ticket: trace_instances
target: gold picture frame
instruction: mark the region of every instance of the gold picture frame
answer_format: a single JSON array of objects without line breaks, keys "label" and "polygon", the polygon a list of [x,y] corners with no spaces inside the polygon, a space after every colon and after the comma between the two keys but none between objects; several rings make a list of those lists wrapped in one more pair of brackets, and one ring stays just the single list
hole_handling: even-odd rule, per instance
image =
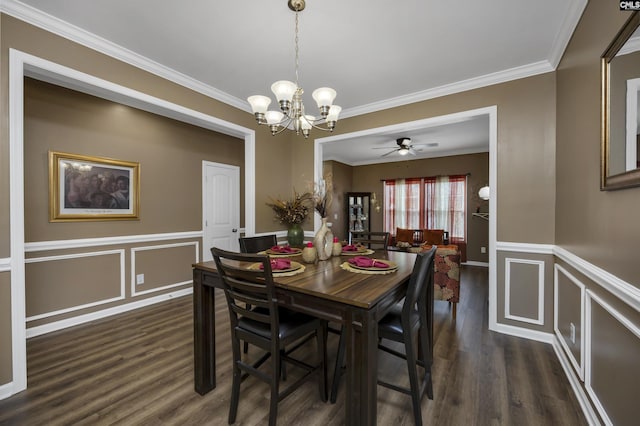
[{"label": "gold picture frame", "polygon": [[49,222],[85,221],[132,220],[139,220],[139,210],[140,166],[138,162],[123,161],[107,158],[49,151]]}]

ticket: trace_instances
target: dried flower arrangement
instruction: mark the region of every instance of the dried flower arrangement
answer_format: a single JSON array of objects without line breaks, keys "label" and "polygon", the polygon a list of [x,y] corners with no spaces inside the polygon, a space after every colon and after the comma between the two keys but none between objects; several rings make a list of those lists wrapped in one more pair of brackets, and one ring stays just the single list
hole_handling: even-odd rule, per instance
[{"label": "dried flower arrangement", "polygon": [[308,215],[310,207],[313,202],[313,196],[309,193],[297,193],[294,188],[293,198],[291,200],[271,199],[272,203],[266,203],[267,206],[271,207],[275,215],[275,219],[284,225],[290,226],[296,224],[302,224]]},{"label": "dried flower arrangement", "polygon": [[313,184],[313,192],[312,197],[315,211],[319,213],[322,218],[326,218],[332,201],[333,188],[332,179],[332,175],[328,174],[319,182]]}]

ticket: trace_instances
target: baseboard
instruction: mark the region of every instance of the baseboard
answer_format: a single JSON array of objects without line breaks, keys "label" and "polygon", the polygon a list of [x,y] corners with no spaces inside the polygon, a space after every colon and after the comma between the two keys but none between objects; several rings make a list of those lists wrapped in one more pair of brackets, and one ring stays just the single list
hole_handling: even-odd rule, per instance
[{"label": "baseboard", "polygon": [[599,425],[601,424],[598,416],[593,408],[587,395],[569,360],[563,350],[557,336],[556,336],[551,344],[570,384],[575,395],[589,425]]},{"label": "baseboard", "polygon": [[527,329],[519,327],[497,323],[494,327],[490,327],[490,330],[513,336],[524,338],[549,344],[553,343],[554,338],[555,338],[554,334],[550,333]]},{"label": "baseboard", "polygon": [[0,400],[6,399],[14,394],[14,389],[13,382],[10,382],[3,385],[0,385]]},{"label": "baseboard", "polygon": [[30,338],[82,324],[137,309],[169,300],[175,298],[192,294],[194,288],[190,287],[185,289],[148,298],[122,305],[58,321],[35,327],[26,329],[26,337]]},{"label": "baseboard", "polygon": [[489,263],[488,262],[470,261],[465,261],[467,262],[462,262],[461,265],[472,266],[484,267],[488,268],[489,267]]}]

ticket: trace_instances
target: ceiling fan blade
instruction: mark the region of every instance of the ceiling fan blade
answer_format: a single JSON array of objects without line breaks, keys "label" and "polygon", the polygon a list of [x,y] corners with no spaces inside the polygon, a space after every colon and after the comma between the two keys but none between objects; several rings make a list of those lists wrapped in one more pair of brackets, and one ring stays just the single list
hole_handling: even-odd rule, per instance
[{"label": "ceiling fan blade", "polygon": [[386,153],[381,156],[382,157],[380,158],[385,157],[399,150],[393,150],[391,151]]},{"label": "ceiling fan blade", "polygon": [[394,149],[394,147],[372,147],[372,149]]},{"label": "ceiling fan blade", "polygon": [[414,151],[416,150],[412,149],[409,149],[408,151],[408,155],[409,154],[413,156],[416,156],[416,153]]}]

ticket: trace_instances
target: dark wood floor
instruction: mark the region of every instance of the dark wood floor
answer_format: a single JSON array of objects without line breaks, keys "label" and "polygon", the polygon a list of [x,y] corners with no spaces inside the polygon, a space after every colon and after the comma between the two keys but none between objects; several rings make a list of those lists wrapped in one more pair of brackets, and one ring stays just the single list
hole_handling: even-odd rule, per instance
[{"label": "dark wood floor", "polygon": [[[29,340],[27,344],[28,368],[28,390],[0,402],[0,424],[5,425],[161,425],[223,425],[227,423],[230,388],[230,360],[228,316],[223,296],[217,298],[217,325],[218,387],[203,397],[193,391],[192,305],[190,296],[172,301]],[[457,320],[453,323],[448,303],[436,302],[435,326],[434,401],[423,399],[422,408],[425,425],[582,425],[586,422],[551,346],[488,331],[487,288],[488,274],[485,268],[463,267],[462,288]],[[321,403],[315,383],[309,383],[280,403],[278,421],[281,425],[338,425],[343,423],[344,403],[344,382],[336,404]],[[250,377],[243,385],[237,421],[238,425],[267,424],[269,387]],[[378,425],[412,424],[410,398],[379,386],[378,391]],[[407,381],[404,363],[381,353],[379,375]],[[330,335],[330,357],[335,357],[336,336]]]}]

